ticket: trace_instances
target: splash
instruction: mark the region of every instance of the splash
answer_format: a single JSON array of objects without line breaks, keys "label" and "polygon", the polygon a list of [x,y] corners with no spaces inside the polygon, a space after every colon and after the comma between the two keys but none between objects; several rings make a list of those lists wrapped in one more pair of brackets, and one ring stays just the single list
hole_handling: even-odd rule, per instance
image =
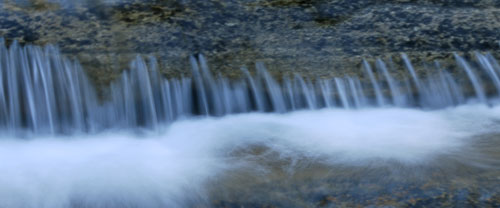
[{"label": "splash", "polygon": [[495,127],[500,116],[500,107],[491,108],[476,105],[432,111],[396,108],[353,110],[338,109],[308,110],[284,114],[253,113],[227,116],[219,118],[188,119],[175,122],[159,132],[144,132],[140,134],[122,131],[118,132],[110,131],[92,135],[81,135],[38,138],[34,140],[5,139],[0,140],[0,169],[2,173],[0,180],[0,207],[183,207],[195,204],[207,204],[207,182],[224,181],[224,175],[236,171],[252,172],[266,169],[240,153],[256,147],[263,147],[278,154],[266,160],[279,161],[285,158],[293,160],[304,160],[311,164],[320,163],[332,165],[376,165],[388,161],[394,161],[409,166],[426,163],[445,156],[456,157],[465,162],[470,159],[463,150],[477,141],[480,135],[499,133]]}]

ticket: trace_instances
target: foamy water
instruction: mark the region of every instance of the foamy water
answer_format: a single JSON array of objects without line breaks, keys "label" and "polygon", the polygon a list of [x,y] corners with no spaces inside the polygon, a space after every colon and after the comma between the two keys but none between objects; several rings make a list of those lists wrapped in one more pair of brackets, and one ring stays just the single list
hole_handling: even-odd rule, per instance
[{"label": "foamy water", "polygon": [[22,140],[16,138],[2,139],[0,145],[0,207],[44,207],[48,208],[71,207],[181,207],[207,201],[206,182],[223,180],[223,174],[235,169],[252,171],[259,168],[245,162],[243,157],[234,157],[234,152],[254,146],[265,146],[288,158],[300,157],[308,159],[311,163],[318,161],[332,164],[361,165],[370,161],[392,160],[410,166],[417,164],[421,165],[437,157],[456,154],[475,142],[480,135],[493,134],[499,132],[500,107],[488,107],[481,105],[468,105],[435,111],[396,108],[353,110],[327,110],[305,111],[283,114],[270,114],[256,113],[233,115],[220,118],[196,118],[178,121],[158,132],[134,133],[121,130],[110,131],[94,135],[61,136],[56,138],[41,138]]}]

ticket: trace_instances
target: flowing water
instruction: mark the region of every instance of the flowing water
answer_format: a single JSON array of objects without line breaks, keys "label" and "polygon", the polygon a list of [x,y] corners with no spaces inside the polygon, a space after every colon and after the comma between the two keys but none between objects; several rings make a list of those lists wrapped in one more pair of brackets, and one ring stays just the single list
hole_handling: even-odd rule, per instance
[{"label": "flowing water", "polygon": [[500,162],[500,108],[498,104],[500,67],[495,58],[488,54],[476,54],[475,61],[456,55],[456,69],[452,70],[437,66],[422,74],[414,68],[409,57],[402,53],[403,67],[399,69],[379,59],[375,63],[363,62],[359,75],[340,76],[328,79],[284,76],[279,82],[269,74],[262,63],[257,63],[255,70],[241,69],[242,79],[230,80],[222,76],[213,76],[204,57],[200,55],[191,57],[192,77],[165,78],[160,74],[156,59],[138,57],[130,63],[130,67],[104,91],[107,96],[100,98],[78,63],[62,56],[55,47],[21,46],[15,43],[8,47],[0,41],[0,207],[229,207],[274,205],[284,207],[349,206],[500,206]]}]

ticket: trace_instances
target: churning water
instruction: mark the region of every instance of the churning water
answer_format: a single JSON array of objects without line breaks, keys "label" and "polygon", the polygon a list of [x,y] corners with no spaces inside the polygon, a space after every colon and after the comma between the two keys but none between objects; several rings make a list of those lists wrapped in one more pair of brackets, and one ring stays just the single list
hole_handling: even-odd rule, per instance
[{"label": "churning water", "polygon": [[[500,110],[495,101],[500,91],[500,66],[490,54],[476,54],[477,62],[471,63],[456,54],[457,68],[462,70],[467,79],[459,79],[439,65],[423,74],[416,71],[406,54],[402,56],[405,66],[402,80],[392,76],[397,72],[379,59],[374,65],[364,60],[361,77],[351,76],[311,80],[298,75],[292,78],[285,77],[279,82],[269,75],[263,64],[257,64],[254,75],[244,68],[242,80],[230,80],[212,75],[203,56],[191,57],[192,76],[179,79],[161,78],[153,58],[146,61],[139,57],[132,62],[129,69],[109,87],[109,99],[100,100],[79,64],[62,57],[55,47],[20,46],[15,43],[8,48],[0,41],[0,191],[0,207],[182,207],[200,205],[210,206],[215,197],[224,198],[224,189],[249,189],[243,181],[249,174],[260,183],[278,169],[287,173],[280,179],[315,171],[314,166],[326,167],[329,177],[335,177],[335,171],[347,167],[369,169],[361,171],[362,177],[374,176],[382,178],[374,169],[409,170],[418,166],[421,170],[438,170],[447,177],[474,178],[478,172],[494,173],[489,184],[500,184],[499,170],[500,154],[496,150],[500,144],[499,134]],[[427,178],[429,173],[422,173],[421,178]],[[229,178],[234,181],[227,185]]]}]

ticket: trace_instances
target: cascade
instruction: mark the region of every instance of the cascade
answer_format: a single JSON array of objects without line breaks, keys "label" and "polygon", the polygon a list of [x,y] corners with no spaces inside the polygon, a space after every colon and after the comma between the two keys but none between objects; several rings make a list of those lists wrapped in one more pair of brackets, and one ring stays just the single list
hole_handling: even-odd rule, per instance
[{"label": "cascade", "polygon": [[[359,76],[346,76],[311,80],[296,74],[292,80],[285,75],[280,83],[269,74],[263,63],[256,63],[254,75],[247,68],[242,68],[243,79],[231,80],[221,75],[213,76],[206,58],[202,55],[189,57],[193,77],[171,78],[163,77],[159,72],[157,60],[151,56],[146,60],[138,55],[131,63],[129,68],[109,86],[109,98],[102,101],[96,95],[96,91],[88,79],[79,63],[66,58],[53,46],[40,47],[32,46],[21,46],[15,42],[8,48],[2,39],[0,44],[0,127],[5,132],[61,133],[82,132],[95,132],[105,128],[126,127],[140,127],[155,128],[162,123],[170,123],[178,119],[196,116],[219,116],[256,111],[282,113],[301,109],[344,108],[349,109],[358,108],[394,106],[399,107],[417,107],[427,109],[434,109],[457,105],[472,100],[486,104],[500,92],[500,66],[491,54],[475,53],[478,64],[471,64],[461,56],[455,54],[457,65],[464,70],[474,90],[474,96],[467,95],[464,88],[450,72],[436,64],[436,73],[431,73],[426,76],[418,75],[407,55],[401,54],[405,69],[409,72],[411,80],[398,81],[380,58],[374,63],[381,76],[376,76],[370,63],[365,59]],[[484,85],[493,85],[498,93],[491,96],[485,92]],[[488,75],[486,80],[476,74],[480,69]]]}]

